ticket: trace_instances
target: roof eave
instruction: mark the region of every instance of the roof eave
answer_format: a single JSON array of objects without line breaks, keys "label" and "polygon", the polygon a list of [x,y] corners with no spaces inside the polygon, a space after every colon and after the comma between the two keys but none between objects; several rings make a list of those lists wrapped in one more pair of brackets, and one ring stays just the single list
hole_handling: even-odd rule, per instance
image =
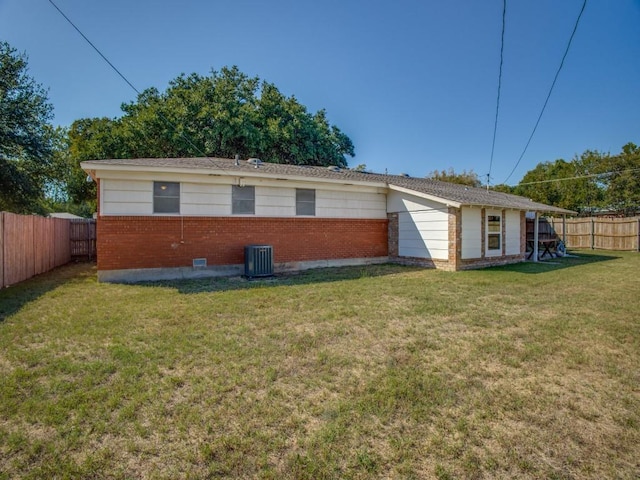
[{"label": "roof eave", "polygon": [[416,196],[422,198],[440,203],[449,206],[456,208],[460,208],[463,204],[452,200],[421,192],[416,190],[398,186],[393,184],[388,184],[388,189]]},{"label": "roof eave", "polygon": [[81,168],[87,172],[91,172],[92,176],[99,176],[97,172],[104,171],[118,172],[116,171],[141,172],[168,173],[199,175],[240,177],[247,178],[265,178],[273,180],[286,180],[304,182],[322,183],[342,185],[355,185],[367,187],[386,188],[387,184],[382,181],[366,181],[349,178],[331,178],[289,174],[285,173],[273,173],[267,172],[259,167],[250,169],[244,168],[234,169],[215,166],[211,168],[183,167],[174,167],[163,165],[134,165],[101,163],[97,160],[80,162]]}]

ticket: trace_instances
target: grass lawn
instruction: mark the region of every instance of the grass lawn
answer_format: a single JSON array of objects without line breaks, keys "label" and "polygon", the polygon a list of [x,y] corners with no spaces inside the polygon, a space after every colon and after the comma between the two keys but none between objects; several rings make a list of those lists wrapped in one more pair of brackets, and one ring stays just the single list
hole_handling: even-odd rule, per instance
[{"label": "grass lawn", "polygon": [[454,273],[389,265],[321,270],[263,280],[223,279],[123,285],[97,284],[93,265],[69,265],[0,292],[0,479],[28,478],[193,479],[223,477],[289,479],[427,478],[636,479],[640,477],[640,262],[639,253],[582,252],[573,259]]}]

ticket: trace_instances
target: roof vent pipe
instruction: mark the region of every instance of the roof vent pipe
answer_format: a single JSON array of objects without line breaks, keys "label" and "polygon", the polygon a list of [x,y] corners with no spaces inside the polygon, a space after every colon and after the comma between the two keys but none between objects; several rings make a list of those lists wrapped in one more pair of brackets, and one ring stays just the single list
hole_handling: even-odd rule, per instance
[{"label": "roof vent pipe", "polygon": [[239,166],[240,155],[239,154],[235,154],[235,166]]}]

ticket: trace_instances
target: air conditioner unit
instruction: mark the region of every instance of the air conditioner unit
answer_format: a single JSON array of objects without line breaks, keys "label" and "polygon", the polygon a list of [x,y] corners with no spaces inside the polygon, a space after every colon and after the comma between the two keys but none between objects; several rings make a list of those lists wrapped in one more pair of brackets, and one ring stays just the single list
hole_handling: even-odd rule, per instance
[{"label": "air conditioner unit", "polygon": [[274,265],[273,258],[273,247],[269,245],[249,245],[245,247],[245,276],[250,278],[257,277],[273,276]]}]

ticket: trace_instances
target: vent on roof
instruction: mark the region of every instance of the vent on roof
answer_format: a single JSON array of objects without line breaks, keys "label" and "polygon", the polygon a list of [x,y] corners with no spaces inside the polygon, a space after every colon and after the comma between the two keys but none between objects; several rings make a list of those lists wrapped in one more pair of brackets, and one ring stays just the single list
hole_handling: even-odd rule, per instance
[{"label": "vent on roof", "polygon": [[332,166],[328,166],[327,169],[334,172],[340,172],[341,170],[338,166],[330,165]]},{"label": "vent on roof", "polygon": [[406,173],[400,173],[399,176],[404,177],[410,177],[410,175]]},{"label": "vent on roof", "polygon": [[256,158],[249,158],[247,161],[247,163],[254,165],[258,165],[262,163],[262,162],[260,159]]}]

